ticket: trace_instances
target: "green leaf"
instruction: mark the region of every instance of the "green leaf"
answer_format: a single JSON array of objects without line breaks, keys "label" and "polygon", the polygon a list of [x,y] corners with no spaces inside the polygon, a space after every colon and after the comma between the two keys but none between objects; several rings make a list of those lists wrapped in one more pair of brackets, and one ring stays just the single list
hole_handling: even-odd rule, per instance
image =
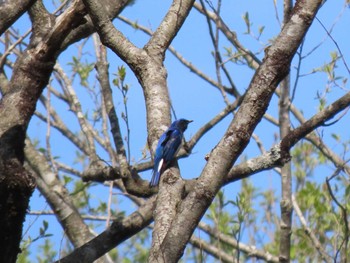
[{"label": "green leaf", "polygon": [[250,34],[251,30],[251,25],[249,17],[249,13],[247,12],[243,15],[243,19],[246,25],[247,29],[247,30],[246,34]]},{"label": "green leaf", "polygon": [[126,68],[124,66],[120,66],[119,68],[118,66],[118,76],[122,83],[124,81],[126,74]]},{"label": "green leaf", "polygon": [[331,134],[332,138],[333,138],[338,142],[339,142],[341,138],[340,137],[338,134],[333,133]]},{"label": "green leaf", "polygon": [[258,30],[260,35],[262,34],[265,28],[265,26],[259,26]]},{"label": "green leaf", "polygon": [[43,220],[43,224],[45,232],[48,228],[48,222],[45,220]]}]

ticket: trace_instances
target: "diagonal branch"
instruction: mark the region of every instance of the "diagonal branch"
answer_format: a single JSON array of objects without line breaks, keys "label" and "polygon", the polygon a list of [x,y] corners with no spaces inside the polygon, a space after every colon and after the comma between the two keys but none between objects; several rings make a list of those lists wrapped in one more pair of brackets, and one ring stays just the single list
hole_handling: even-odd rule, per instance
[{"label": "diagonal branch", "polygon": [[[307,133],[311,132],[341,111],[347,108],[350,103],[350,92],[345,95],[325,108],[325,109],[318,113],[295,129],[291,131],[283,138],[279,144],[274,146],[268,151],[257,157],[234,166],[230,171],[225,179],[224,184],[226,184],[246,178],[256,173],[276,167],[281,166],[290,160],[289,151],[295,144],[306,136],[312,136]],[[338,167],[342,167],[345,165],[343,161]]]},{"label": "diagonal branch", "polygon": [[177,262],[183,253],[186,244],[193,232],[197,224],[210,204],[223,183],[225,178],[233,164],[245,148],[256,126],[260,121],[264,114],[268,106],[270,100],[278,84],[289,73],[289,64],[306,33],[322,1],[318,0],[311,1],[297,1],[290,20],[284,27],[272,46],[266,52],[265,58],[251,81],[248,91],[238,111],[222,139],[216,147],[212,151],[200,177],[197,181],[193,189],[180,204],[178,208],[178,213],[172,222],[172,225],[162,245],[162,250],[165,262]]},{"label": "diagonal branch", "polygon": [[25,147],[26,160],[30,167],[34,172],[39,190],[43,194],[58,218],[65,232],[75,247],[79,247],[89,240],[94,237],[91,233],[87,225],[85,224],[78,211],[73,204],[73,201],[65,188],[58,179],[57,174],[53,173],[44,156],[37,151],[29,139],[26,139],[26,149]]},{"label": "diagonal branch", "polygon": [[[106,12],[106,8],[103,2],[91,0],[83,0],[84,3],[95,27],[100,36],[102,43],[106,46],[110,48],[120,57],[128,64],[136,67],[137,60],[144,59],[145,55],[142,50],[138,48],[129,41],[120,31],[115,28]],[[131,56],[132,53],[135,56]]]},{"label": "diagonal branch", "polygon": [[347,107],[350,103],[350,92],[349,92],[343,96],[320,112],[316,114],[311,118],[300,126],[292,131],[286,136],[282,139],[281,144],[281,148],[282,152],[286,155],[290,148],[294,146],[300,139],[308,134],[318,127],[323,125],[325,122],[333,117],[339,112]]},{"label": "diagonal branch", "polygon": [[278,257],[274,256],[267,252],[260,250],[259,250],[255,247],[246,245],[241,242],[238,243],[238,241],[231,237],[223,234],[214,229],[207,224],[203,222],[199,222],[199,228],[211,236],[235,248],[239,249],[243,252],[247,254],[248,257],[256,257],[257,259],[261,259],[270,262],[275,262],[275,263],[279,262],[279,261]]},{"label": "diagonal branch", "polygon": [[33,0],[16,0],[12,1],[3,1],[0,5],[0,36],[30,7],[35,1]]},{"label": "diagonal branch", "polygon": [[144,48],[150,56],[155,57],[162,61],[164,60],[165,53],[173,39],[179,31],[181,27],[188,15],[192,7],[194,0],[174,0],[166,15],[157,29],[153,34],[151,38]]}]

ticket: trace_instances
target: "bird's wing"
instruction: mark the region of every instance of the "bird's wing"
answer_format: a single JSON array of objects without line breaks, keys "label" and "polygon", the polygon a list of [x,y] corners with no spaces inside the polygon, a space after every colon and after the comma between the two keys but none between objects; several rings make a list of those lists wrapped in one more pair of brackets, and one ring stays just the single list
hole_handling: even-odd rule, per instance
[{"label": "bird's wing", "polygon": [[168,130],[166,138],[162,144],[163,148],[163,153],[162,155],[165,163],[167,164],[171,162],[178,150],[180,145],[181,145],[183,134],[179,129]]},{"label": "bird's wing", "polygon": [[183,133],[178,129],[170,129],[163,133],[159,140],[155,153],[154,160],[154,165],[152,178],[150,182],[150,187],[158,185],[160,179],[161,171],[163,165],[167,165],[171,162],[179,148],[182,141]]},{"label": "bird's wing", "polygon": [[154,186],[158,185],[159,182],[161,169],[164,161],[163,158],[164,147],[163,144],[167,142],[169,137],[168,132],[163,133],[161,137],[159,139],[156,150],[154,156],[154,166],[152,176],[152,180],[151,178],[150,185],[151,187]]}]

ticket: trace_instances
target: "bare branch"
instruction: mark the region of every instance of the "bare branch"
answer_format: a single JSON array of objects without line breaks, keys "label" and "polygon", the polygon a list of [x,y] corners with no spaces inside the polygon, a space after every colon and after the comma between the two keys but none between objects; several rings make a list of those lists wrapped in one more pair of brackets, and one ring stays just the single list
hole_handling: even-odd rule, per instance
[{"label": "bare branch", "polygon": [[239,249],[247,255],[247,257],[254,257],[258,259],[261,259],[270,262],[275,262],[275,263],[279,262],[279,261],[278,257],[274,256],[267,252],[259,250],[255,247],[249,246],[245,244],[240,241],[238,245],[238,241],[231,237],[223,234],[213,229],[207,224],[203,223],[205,222],[200,222],[199,225],[199,229],[203,230],[204,231],[211,236],[237,249]]},{"label": "bare branch", "polygon": [[[289,151],[295,144],[306,136],[306,138],[312,139],[314,143],[320,144],[321,149],[325,145],[312,134],[308,134],[338,113],[346,108],[350,102],[350,93],[348,93],[308,120],[304,122],[297,128],[291,131],[283,138],[279,144],[274,146],[268,151],[257,157],[232,167],[225,180],[225,184],[246,178],[256,173],[269,169],[283,165],[286,162],[290,160]],[[337,164],[342,168],[345,167],[344,161],[338,160]],[[326,151],[329,157],[330,152]]]},{"label": "bare branch", "polygon": [[101,88],[106,111],[108,116],[111,127],[111,131],[116,149],[117,153],[117,160],[119,164],[121,172],[122,178],[130,177],[129,166],[122,137],[118,118],[115,109],[112,97],[112,90],[109,83],[109,78],[107,56],[105,47],[98,43],[99,52],[95,52],[98,54],[98,59],[96,64],[96,68],[98,75],[98,79],[100,83]]},{"label": "bare branch", "polygon": [[201,239],[200,239],[193,235],[190,240],[190,243],[194,246],[198,248],[203,250],[214,257],[221,262],[230,263],[235,263],[238,261],[234,260],[233,256],[228,254],[224,251],[217,247],[208,243]]},{"label": "bare branch", "polygon": [[327,107],[323,110],[316,114],[311,118],[300,126],[292,131],[286,136],[282,139],[281,144],[281,149],[284,155],[286,154],[290,148],[296,144],[300,139],[318,127],[324,124],[324,122],[335,116],[339,112],[344,109],[347,108],[350,102],[350,92],[339,99]]},{"label": "bare branch", "polygon": [[[314,133],[310,133],[304,138],[309,141],[316,147],[332,162],[333,162],[336,167],[343,167],[346,172],[350,177],[350,167],[346,164],[342,158],[338,156],[335,152],[324,144],[321,138]],[[306,122],[307,121],[304,117],[302,113],[292,104],[290,104],[290,109],[296,119],[302,124]],[[277,96],[281,96],[281,92],[278,88],[275,92]]]}]

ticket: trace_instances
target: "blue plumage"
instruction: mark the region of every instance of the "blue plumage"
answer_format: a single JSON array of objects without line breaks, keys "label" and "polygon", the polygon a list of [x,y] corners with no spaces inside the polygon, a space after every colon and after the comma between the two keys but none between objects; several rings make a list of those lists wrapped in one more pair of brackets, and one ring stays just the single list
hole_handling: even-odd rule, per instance
[{"label": "blue plumage", "polygon": [[188,124],[193,121],[182,119],[180,119],[173,122],[169,128],[161,136],[158,142],[154,157],[154,163],[153,174],[152,178],[150,182],[150,187],[159,185],[159,182],[161,173],[165,170],[172,161],[180,147],[183,137],[183,133],[187,128]]}]

